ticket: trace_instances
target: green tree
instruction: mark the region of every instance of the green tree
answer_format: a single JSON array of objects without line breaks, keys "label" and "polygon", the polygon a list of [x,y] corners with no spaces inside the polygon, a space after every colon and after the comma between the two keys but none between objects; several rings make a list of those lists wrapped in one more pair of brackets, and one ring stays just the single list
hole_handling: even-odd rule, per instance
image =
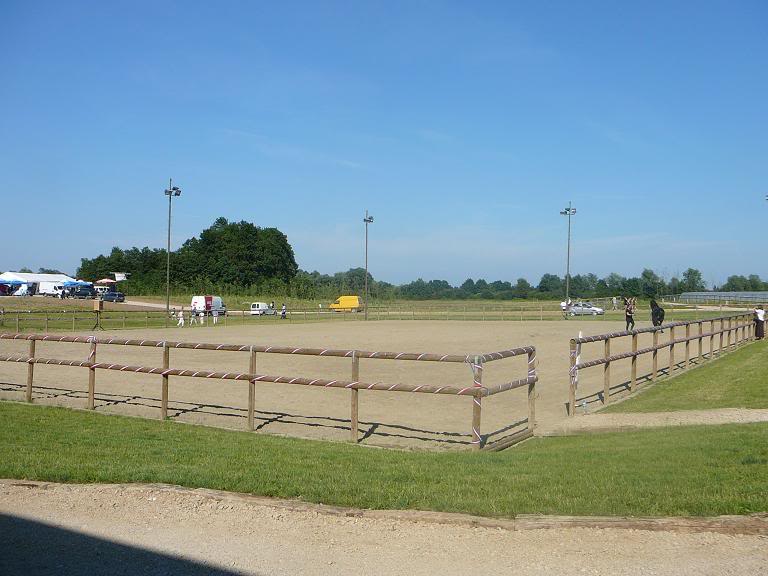
[{"label": "green tree", "polygon": [[683,292],[694,292],[706,290],[706,284],[703,279],[701,272],[698,270],[693,268],[689,268],[683,272],[680,287]]}]

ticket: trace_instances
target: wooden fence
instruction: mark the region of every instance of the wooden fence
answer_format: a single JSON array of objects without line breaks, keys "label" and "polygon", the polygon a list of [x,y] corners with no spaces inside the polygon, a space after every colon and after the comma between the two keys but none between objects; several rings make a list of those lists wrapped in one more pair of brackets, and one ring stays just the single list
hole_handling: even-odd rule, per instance
[{"label": "wooden fence", "polygon": [[[177,323],[177,317],[168,317],[163,309],[143,310],[103,310],[98,319],[95,312],[87,309],[75,310],[42,309],[38,310],[4,310],[0,307],[0,331],[5,330],[17,332],[57,332],[95,329],[99,325],[106,330],[145,328],[175,327]],[[378,305],[369,307],[369,320],[435,320],[458,321],[528,321],[561,320],[564,316],[557,302],[526,302],[521,304],[417,305]],[[249,310],[229,310],[226,315],[219,316],[217,326],[262,325],[268,323],[289,322],[363,321],[365,316],[360,313],[334,312],[326,308],[288,308],[286,320],[281,319],[280,314],[261,316],[251,315]],[[689,308],[671,308],[667,310],[667,318],[674,321],[675,317],[703,319],[713,316],[721,316],[722,312],[700,310],[696,305]],[[185,328],[192,329],[201,324],[190,325],[189,310],[185,307]],[[579,320],[602,321],[606,316],[578,316]],[[607,303],[606,310],[608,317],[623,315],[622,310],[613,312]],[[213,318],[207,317],[205,325],[212,326]]]},{"label": "wooden fence", "polygon": [[[754,323],[752,314],[738,314],[703,320],[674,322],[660,326],[570,339],[569,397],[568,404],[570,417],[575,415],[577,402],[576,396],[580,370],[599,366],[603,366],[603,381],[602,402],[607,405],[610,401],[610,391],[612,386],[611,367],[614,363],[626,359],[631,360],[629,384],[630,393],[635,390],[639,379],[655,381],[664,369],[659,367],[658,358],[658,351],[669,348],[669,356],[666,374],[670,376],[675,369],[685,370],[695,361],[700,364],[705,357],[710,361],[729,349],[754,338]],[[581,362],[581,352],[582,344],[603,342],[603,357]],[[652,369],[650,373],[638,376],[637,371],[637,358],[647,354],[652,354]],[[611,342],[623,338],[631,338],[631,351],[617,354],[611,354]],[[640,334],[652,334],[652,345],[641,348],[637,345]],[[684,346],[684,359],[677,361],[676,356],[677,346]],[[691,342],[697,342],[696,359],[691,357]],[[666,342],[659,342],[659,335],[666,332],[669,336]],[[708,354],[704,349],[705,339],[709,339]],[[686,333],[680,336],[682,330]],[[709,328],[705,332],[705,325]]]},{"label": "wooden fence", "polygon": [[[499,448],[499,442],[509,445],[532,435],[535,423],[536,352],[535,347],[529,346],[478,355],[462,355],[330,349],[180,342],[132,339],[102,338],[91,336],[54,336],[42,334],[0,334],[0,340],[22,340],[28,342],[28,354],[0,354],[0,362],[27,363],[26,402],[32,402],[34,371],[35,364],[81,367],[88,369],[87,409],[94,409],[96,370],[108,370],[159,375],[161,379],[161,419],[167,419],[170,377],[185,377],[245,381],[248,385],[247,428],[254,431],[256,383],[261,382],[348,389],[351,394],[351,440],[356,443],[359,439],[358,411],[360,390],[441,394],[472,397],[472,446],[482,448],[481,424],[482,398],[527,386],[527,427],[523,434],[488,445],[488,448]],[[419,385],[402,383],[368,382],[360,380],[360,359],[461,363],[469,365],[473,376],[472,383],[464,387],[444,385]],[[349,358],[351,362],[350,380],[345,380],[264,375],[257,372],[257,354],[282,354]],[[171,349],[208,350],[226,352],[248,352],[249,364],[247,372],[226,372],[170,368]],[[162,366],[156,367],[97,362],[97,346],[125,346],[148,347],[162,350]],[[523,378],[493,385],[482,385],[483,368],[486,363],[527,355],[527,375]],[[56,359],[36,356],[36,342],[63,342],[88,344],[90,353],[85,361]]]}]

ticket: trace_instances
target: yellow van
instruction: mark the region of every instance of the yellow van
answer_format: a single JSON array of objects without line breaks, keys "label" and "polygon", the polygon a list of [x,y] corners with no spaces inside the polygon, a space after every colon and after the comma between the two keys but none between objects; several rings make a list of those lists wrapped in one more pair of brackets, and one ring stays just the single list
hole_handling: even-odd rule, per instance
[{"label": "yellow van", "polygon": [[341,296],[332,303],[329,307],[331,310],[340,312],[351,311],[359,312],[362,308],[362,302],[360,296],[346,295],[345,296]]}]

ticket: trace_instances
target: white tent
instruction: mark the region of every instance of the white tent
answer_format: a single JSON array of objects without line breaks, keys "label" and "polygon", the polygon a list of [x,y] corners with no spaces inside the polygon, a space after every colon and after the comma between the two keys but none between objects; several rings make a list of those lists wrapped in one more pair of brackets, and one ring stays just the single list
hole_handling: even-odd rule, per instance
[{"label": "white tent", "polygon": [[34,285],[36,286],[35,293],[39,294],[54,295],[58,294],[56,287],[62,286],[64,282],[71,282],[75,280],[65,274],[44,274],[13,272],[10,271],[0,274],[0,282],[5,281],[13,281],[22,282],[23,286],[18,290],[28,291]]}]

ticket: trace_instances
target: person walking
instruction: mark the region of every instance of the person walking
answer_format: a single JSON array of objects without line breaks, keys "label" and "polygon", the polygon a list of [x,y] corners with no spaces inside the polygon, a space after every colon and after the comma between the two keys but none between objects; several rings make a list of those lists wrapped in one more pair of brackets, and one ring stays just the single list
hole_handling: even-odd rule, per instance
[{"label": "person walking", "polygon": [[755,325],[755,337],[757,340],[761,340],[764,338],[766,313],[763,305],[759,305],[754,311]]},{"label": "person walking", "polygon": [[196,311],[193,307],[190,311],[190,315],[189,322],[190,326],[197,324],[197,313]]},{"label": "person walking", "polygon": [[635,324],[634,318],[635,308],[635,298],[625,298],[625,311],[626,331],[634,330]]},{"label": "person walking", "polygon": [[281,309],[281,319],[286,319],[286,315],[287,311],[285,303],[283,303]]},{"label": "person walking", "polygon": [[184,317],[183,308],[178,311],[177,316],[178,320],[177,327],[184,327],[185,323]]}]

